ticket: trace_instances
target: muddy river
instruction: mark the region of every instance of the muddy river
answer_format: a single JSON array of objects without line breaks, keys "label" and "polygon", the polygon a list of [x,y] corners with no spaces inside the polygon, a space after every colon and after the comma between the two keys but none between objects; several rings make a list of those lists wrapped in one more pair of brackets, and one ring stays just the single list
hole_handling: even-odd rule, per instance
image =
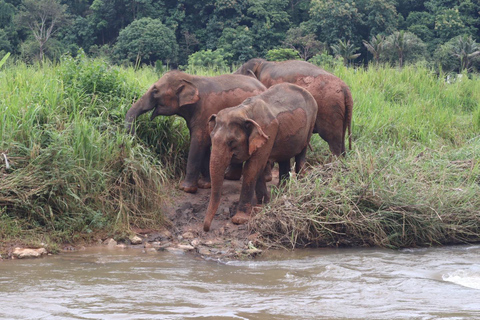
[{"label": "muddy river", "polygon": [[161,252],[145,253],[138,249],[117,250],[97,249],[62,254],[34,260],[17,260],[0,262],[0,319],[480,319],[480,245],[394,251],[374,249],[334,249],[300,250],[293,252],[272,252],[256,260],[230,262],[215,260],[204,260],[190,255]]}]

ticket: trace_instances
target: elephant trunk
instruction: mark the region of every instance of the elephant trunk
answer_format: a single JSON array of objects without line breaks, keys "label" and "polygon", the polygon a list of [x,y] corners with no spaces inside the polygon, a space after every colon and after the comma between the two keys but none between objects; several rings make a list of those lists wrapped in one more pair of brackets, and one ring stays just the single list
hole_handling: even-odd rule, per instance
[{"label": "elephant trunk", "polygon": [[211,192],[211,196],[204,221],[204,231],[207,232],[210,230],[211,223],[215,215],[220,203],[221,193],[226,169],[230,163],[232,157],[232,153],[224,149],[226,148],[220,148],[213,145],[212,150],[210,161]]},{"label": "elephant trunk", "polygon": [[133,125],[137,117],[143,114],[152,109],[152,108],[148,107],[148,103],[144,102],[145,98],[143,97],[138,100],[138,101],[134,103],[130,109],[128,111],[125,118],[125,128],[131,135],[135,134],[135,126]]}]

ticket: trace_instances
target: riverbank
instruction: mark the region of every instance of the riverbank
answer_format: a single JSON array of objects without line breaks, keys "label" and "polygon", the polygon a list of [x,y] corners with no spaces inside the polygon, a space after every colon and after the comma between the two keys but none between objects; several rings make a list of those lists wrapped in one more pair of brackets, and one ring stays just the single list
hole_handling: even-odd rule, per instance
[{"label": "riverbank", "polygon": [[472,73],[446,83],[445,76],[423,66],[351,68],[337,66],[333,72],[350,86],[354,100],[352,131],[352,148],[343,159],[331,161],[327,144],[315,134],[307,155],[310,171],[303,179],[293,180],[282,190],[272,189],[272,202],[260,209],[247,227],[228,225],[239,190],[224,195],[232,204],[224,205],[215,218],[212,233],[202,234],[201,227],[210,191],[201,189],[197,195],[186,195],[176,189],[184,173],[189,143],[188,127],[179,117],[158,117],[151,121],[149,113],[139,118],[135,137],[128,135],[123,128],[126,111],[161,74],[148,67],[137,69],[112,66],[105,61],[80,57],[66,58],[57,64],[27,65],[20,63],[5,64],[0,71],[0,241],[4,256],[11,251],[11,244],[33,247],[46,247],[51,254],[60,251],[65,243],[71,245],[96,243],[110,238],[128,244],[131,235],[166,229],[171,233],[170,243],[180,245],[205,244],[210,253],[218,250],[210,236],[218,234],[229,250],[238,251],[250,248],[286,248],[334,246],[374,246],[392,248],[416,247],[480,241],[480,164],[480,78]]}]

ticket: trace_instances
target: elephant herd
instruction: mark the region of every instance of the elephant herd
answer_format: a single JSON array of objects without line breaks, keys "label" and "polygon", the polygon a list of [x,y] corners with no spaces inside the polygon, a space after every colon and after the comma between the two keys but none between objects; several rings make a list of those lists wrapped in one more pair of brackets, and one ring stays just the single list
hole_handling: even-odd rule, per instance
[{"label": "elephant herd", "polygon": [[266,183],[272,163],[279,163],[279,183],[289,176],[291,158],[295,158],[295,170],[298,174],[304,165],[311,134],[316,133],[327,142],[332,153],[337,157],[345,153],[345,141],[347,129],[350,146],[350,136],[353,102],[350,90],[341,79],[310,63],[303,61],[270,62],[263,59],[251,59],[233,73],[210,77],[192,75],[176,70],[168,72],[149,88],[145,94],[127,111],[125,122],[127,130],[134,132],[134,121],[140,115],[152,110],[152,119],[159,115],[178,115],[184,118],[190,133],[190,144],[185,178],[179,188],[186,192],[195,193],[199,188],[211,188],[211,196],[204,222],[204,230],[208,232],[219,205],[224,178],[237,179],[243,176],[239,202],[232,222],[239,225],[247,222],[251,214],[255,191],[257,203],[265,203],[269,201]]}]

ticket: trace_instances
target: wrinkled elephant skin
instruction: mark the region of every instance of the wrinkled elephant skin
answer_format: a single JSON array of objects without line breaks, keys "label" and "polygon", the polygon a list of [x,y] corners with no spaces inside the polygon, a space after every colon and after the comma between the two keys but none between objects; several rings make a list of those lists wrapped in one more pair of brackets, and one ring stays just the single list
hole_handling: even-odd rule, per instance
[{"label": "wrinkled elephant skin", "polygon": [[[125,124],[127,131],[134,133],[133,123],[138,116],[149,111],[153,110],[152,119],[159,115],[179,115],[185,119],[190,132],[190,143],[185,180],[181,184],[180,188],[186,192],[195,193],[198,187],[210,188],[209,162],[211,142],[207,126],[209,117],[223,109],[240,104],[247,98],[258,94],[266,90],[265,86],[252,77],[236,74],[230,74],[211,77],[190,75],[183,72],[174,70],[167,73],[151,86],[143,96],[136,102],[132,106],[126,114]],[[201,173],[203,177],[199,179]]]},{"label": "wrinkled elephant skin", "polygon": [[212,116],[209,121],[209,128],[211,132],[212,149],[210,161],[211,187],[211,196],[204,222],[204,230],[209,231],[211,223],[219,205],[225,170],[229,163],[244,163],[242,185],[236,214],[232,218],[232,222],[239,224],[247,222],[250,217],[255,192],[258,203],[269,202],[269,195],[266,184],[264,170],[268,162],[279,162],[279,169],[280,181],[289,177],[290,165],[291,158],[295,158],[296,165],[295,169],[298,173],[305,163],[306,150],[316,121],[317,105],[312,95],[306,90],[296,85],[288,83],[283,83],[271,87],[262,94],[245,100],[241,105],[223,110]]},{"label": "wrinkled elephant skin", "polygon": [[257,78],[268,88],[276,84],[284,82],[293,83],[302,87],[309,91],[316,100],[318,107],[317,119],[314,132],[319,134],[329,145],[330,150],[334,155],[339,156],[345,153],[345,136],[348,128],[349,146],[351,150],[351,140],[350,136],[353,106],[353,101],[349,87],[340,79],[332,74],[308,62],[294,60],[279,62],[272,62],[262,59],[250,59],[234,73],[252,76],[253,75]]}]

